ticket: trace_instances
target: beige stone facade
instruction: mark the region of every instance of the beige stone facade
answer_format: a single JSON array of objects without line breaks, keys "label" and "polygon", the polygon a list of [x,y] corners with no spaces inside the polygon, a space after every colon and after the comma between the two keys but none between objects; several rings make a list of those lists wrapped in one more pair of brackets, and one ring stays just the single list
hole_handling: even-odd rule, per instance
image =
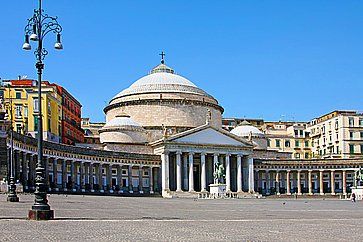
[{"label": "beige stone facade", "polygon": [[311,144],[308,130],[306,132],[307,123],[303,122],[266,122],[262,128],[268,140],[268,150],[272,150],[284,152],[291,153],[291,158],[296,159],[307,159],[311,158]]},{"label": "beige stone facade", "polygon": [[314,157],[321,158],[358,158],[363,157],[363,114],[355,111],[334,111],[332,112],[312,120],[309,125],[309,129],[312,142],[312,152]]}]

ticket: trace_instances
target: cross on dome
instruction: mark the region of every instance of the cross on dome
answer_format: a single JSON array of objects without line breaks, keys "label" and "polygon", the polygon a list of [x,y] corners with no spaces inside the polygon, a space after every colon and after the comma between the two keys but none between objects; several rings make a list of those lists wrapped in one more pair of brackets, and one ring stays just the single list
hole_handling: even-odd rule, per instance
[{"label": "cross on dome", "polygon": [[162,51],[159,55],[162,57],[161,62],[163,65],[165,62],[164,56],[166,55],[166,54]]}]

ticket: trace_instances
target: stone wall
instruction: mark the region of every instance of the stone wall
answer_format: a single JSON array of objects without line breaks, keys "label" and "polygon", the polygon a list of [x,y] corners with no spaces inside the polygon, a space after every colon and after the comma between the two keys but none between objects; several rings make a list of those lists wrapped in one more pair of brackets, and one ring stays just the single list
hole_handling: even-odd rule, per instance
[{"label": "stone wall", "polygon": [[133,95],[125,96],[121,98],[117,98],[113,100],[109,101],[111,105],[116,103],[132,101],[139,100],[178,100],[176,99],[183,100],[192,100],[204,102],[214,104],[218,104],[218,101],[212,97],[198,94],[174,92],[167,93],[169,92],[164,92],[166,93],[141,93]]},{"label": "stone wall", "polygon": [[137,153],[146,154],[153,154],[153,149],[150,147],[151,146],[139,144],[141,145],[135,144],[110,144],[110,143],[105,145],[104,149],[107,150],[121,152]]},{"label": "stone wall", "polygon": [[153,127],[160,127],[163,125],[167,127],[189,127],[191,128],[200,126],[205,124],[208,111],[208,108],[211,112],[211,125],[220,129],[222,125],[222,115],[221,110],[215,107],[206,105],[186,104],[171,102],[165,102],[161,101],[156,103],[128,105],[116,107],[107,111],[107,120],[109,120],[120,114],[125,113],[131,116],[132,119],[144,127],[152,126]]},{"label": "stone wall", "polygon": [[292,158],[292,154],[288,152],[281,152],[270,150],[262,150],[254,149],[252,157],[255,159],[272,159],[281,160],[290,159]]}]

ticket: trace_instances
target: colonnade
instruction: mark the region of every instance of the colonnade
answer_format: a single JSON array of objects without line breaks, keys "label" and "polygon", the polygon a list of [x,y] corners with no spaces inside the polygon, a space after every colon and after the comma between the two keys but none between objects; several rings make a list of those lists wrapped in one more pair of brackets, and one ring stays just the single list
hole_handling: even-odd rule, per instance
[{"label": "colonnade", "polygon": [[[50,192],[64,191],[65,192],[92,192],[125,193],[152,193],[160,191],[159,185],[159,176],[160,168],[156,165],[134,164],[129,164],[89,161],[56,157],[44,155],[43,162],[45,169],[44,175],[46,184]],[[22,184],[25,191],[33,191],[35,187],[35,171],[37,160],[37,155],[33,153],[29,153],[22,151],[14,150],[15,180]]]},{"label": "colonnade", "polygon": [[209,192],[209,185],[217,182],[216,178],[213,176],[217,163],[222,163],[225,169],[225,177],[224,181],[226,185],[226,192],[254,192],[254,183],[253,160],[250,156],[237,153],[219,153],[204,151],[165,150],[161,153],[162,175],[162,190],[167,192],[171,191],[180,192]]},{"label": "colonnade", "polygon": [[294,169],[278,170],[269,169],[263,170],[256,170],[256,179],[255,181],[258,188],[259,192],[267,194],[278,194],[284,193],[288,195],[295,193],[298,195],[307,194],[311,195],[316,194],[324,195],[327,194],[335,195],[338,193],[345,195],[347,194],[347,187],[353,186],[354,178],[354,169],[336,169],[300,169],[292,170]]}]

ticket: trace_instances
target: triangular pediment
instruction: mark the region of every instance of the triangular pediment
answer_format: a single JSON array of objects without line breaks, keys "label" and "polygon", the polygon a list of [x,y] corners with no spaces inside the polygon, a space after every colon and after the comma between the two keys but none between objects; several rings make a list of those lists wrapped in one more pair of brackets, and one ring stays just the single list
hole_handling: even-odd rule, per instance
[{"label": "triangular pediment", "polygon": [[205,128],[194,131],[196,132],[188,132],[188,131],[184,134],[180,134],[175,137],[171,137],[167,140],[178,143],[199,144],[221,145],[226,146],[226,145],[235,146],[250,146],[250,144],[239,139],[239,138],[235,137],[227,132],[227,131],[218,130],[211,127],[207,127]]}]

